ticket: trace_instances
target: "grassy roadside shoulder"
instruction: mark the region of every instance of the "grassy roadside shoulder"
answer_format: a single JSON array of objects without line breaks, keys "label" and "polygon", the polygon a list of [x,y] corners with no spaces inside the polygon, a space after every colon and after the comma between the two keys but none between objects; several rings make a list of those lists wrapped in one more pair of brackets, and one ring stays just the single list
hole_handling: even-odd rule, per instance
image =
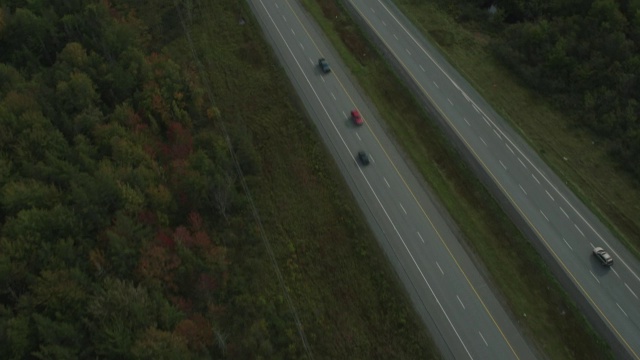
[{"label": "grassy roadside shoulder", "polygon": [[[252,194],[315,357],[325,359],[439,358],[438,352],[411,306],[384,254],[377,244],[338,169],[310,121],[301,116],[304,112],[290,83],[266,41],[246,2],[222,0],[201,3],[190,30],[197,53],[205,67],[208,79],[201,79],[211,84],[221,117],[232,133],[243,133],[256,152],[258,174],[248,179]],[[229,337],[233,337],[246,348],[237,350],[237,358],[304,358],[296,330],[260,240],[246,241],[230,250],[232,290],[226,295],[232,316],[223,323]],[[182,65],[196,69],[184,39],[178,39],[170,47],[172,53],[182,54]],[[250,221],[248,232],[257,225]],[[234,244],[239,239],[227,239]]]},{"label": "grassy roadside shoulder", "polygon": [[620,169],[612,160],[605,147],[600,145],[599,140],[585,129],[578,128],[575,121],[554,107],[543,97],[532,91],[494,57],[490,47],[491,38],[480,26],[471,22],[462,25],[454,20],[460,9],[438,1],[422,2],[398,0],[397,5],[427,37],[433,40],[449,60],[500,114],[505,119],[510,122],[556,173],[563,178],[576,195],[600,217],[636,257],[640,258],[640,192],[637,180]]},{"label": "grassy roadside shoulder", "polygon": [[397,139],[416,166],[438,195],[446,208],[467,238],[470,245],[486,265],[493,283],[499,288],[517,321],[535,340],[540,349],[550,357],[556,359],[600,359],[612,356],[606,343],[596,335],[584,318],[559,285],[535,250],[515,227],[451,147],[433,121],[427,120],[425,114],[409,92],[401,83],[356,27],[336,0],[301,0],[305,6],[322,28],[376,106]]}]

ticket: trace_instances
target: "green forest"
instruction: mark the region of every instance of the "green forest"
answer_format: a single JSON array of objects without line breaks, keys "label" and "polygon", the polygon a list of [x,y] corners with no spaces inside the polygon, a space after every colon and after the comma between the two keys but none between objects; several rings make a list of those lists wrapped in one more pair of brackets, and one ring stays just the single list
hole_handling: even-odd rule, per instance
[{"label": "green forest", "polygon": [[[430,358],[438,357],[417,317],[413,313],[372,236],[330,158],[292,100],[296,97],[270,52],[244,1],[182,1],[4,0],[0,6],[0,359],[299,359],[305,355],[292,312],[283,297],[237,172],[239,167],[254,196],[314,354],[321,358]],[[203,64],[200,68],[191,53],[194,48]]]},{"label": "green forest", "polygon": [[[0,218],[0,359],[144,358],[149,359],[194,358],[214,350],[215,325],[225,312],[218,298],[227,285],[227,250],[220,238],[234,236],[219,231],[219,226],[244,208],[232,180],[233,169],[225,146],[201,146],[224,143],[220,133],[205,123],[216,111],[206,108],[201,89],[172,59],[150,50],[149,33],[132,11],[102,2],[76,1],[5,1],[0,14]],[[250,158],[246,158],[246,172],[251,175]]]},{"label": "green forest", "polygon": [[486,17],[489,5],[495,5],[496,12],[491,20],[494,28],[500,35],[494,38],[493,47],[496,55],[529,86],[550,98],[555,105],[573,117],[577,126],[589,129],[601,139],[619,165],[637,178],[640,172],[640,0],[564,0],[542,1],[520,0],[458,0],[458,4],[463,4],[459,18],[462,22]]}]

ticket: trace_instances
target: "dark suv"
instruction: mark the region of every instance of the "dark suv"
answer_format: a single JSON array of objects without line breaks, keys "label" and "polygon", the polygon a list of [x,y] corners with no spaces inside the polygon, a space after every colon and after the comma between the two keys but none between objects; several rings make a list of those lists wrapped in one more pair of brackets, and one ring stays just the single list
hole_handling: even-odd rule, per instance
[{"label": "dark suv", "polygon": [[361,164],[364,166],[368,165],[370,162],[369,157],[366,152],[362,151],[359,151],[358,154],[358,158]]},{"label": "dark suv", "polygon": [[328,63],[325,59],[326,58],[320,58],[318,62],[319,64],[319,66],[323,73],[327,73],[331,72],[331,69]]}]

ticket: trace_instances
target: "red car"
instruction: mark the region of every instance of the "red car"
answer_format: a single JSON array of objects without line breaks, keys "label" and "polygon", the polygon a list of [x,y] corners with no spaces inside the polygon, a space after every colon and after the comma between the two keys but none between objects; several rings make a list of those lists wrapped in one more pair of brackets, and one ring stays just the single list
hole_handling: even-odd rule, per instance
[{"label": "red car", "polygon": [[355,125],[359,126],[363,124],[363,120],[359,112],[355,109],[351,111],[351,116],[353,121]]}]

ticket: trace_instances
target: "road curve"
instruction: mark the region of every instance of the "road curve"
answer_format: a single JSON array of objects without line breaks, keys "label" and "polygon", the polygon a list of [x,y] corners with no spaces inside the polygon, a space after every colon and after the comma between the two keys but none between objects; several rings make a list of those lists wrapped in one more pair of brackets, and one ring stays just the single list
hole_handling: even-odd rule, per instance
[{"label": "road curve", "polygon": [[[444,357],[454,359],[534,359],[535,355],[459,243],[449,221],[441,215],[391,140],[385,133],[374,109],[354,84],[335,52],[321,32],[296,1],[284,0],[249,0],[248,2],[267,38],[270,42],[322,138],[334,158],[382,247],[402,280],[418,313],[427,326]],[[366,167],[359,164],[355,156],[359,150],[368,151],[372,163]],[[364,120],[364,126],[354,126],[349,116],[350,109],[358,109]],[[320,57],[325,57],[333,68],[331,73],[322,75],[317,62]]]},{"label": "road curve", "polygon": [[[640,358],[640,263],[581,201],[569,189],[510,126],[495,112],[469,84],[439,53],[389,0],[349,0],[345,3],[370,33],[422,99],[429,104],[472,162],[485,182],[521,226],[537,243],[538,247],[567,289],[581,306],[597,329],[608,339],[618,357]],[[611,269],[604,268],[590,255],[595,246],[603,246],[614,256],[615,264]]]}]

